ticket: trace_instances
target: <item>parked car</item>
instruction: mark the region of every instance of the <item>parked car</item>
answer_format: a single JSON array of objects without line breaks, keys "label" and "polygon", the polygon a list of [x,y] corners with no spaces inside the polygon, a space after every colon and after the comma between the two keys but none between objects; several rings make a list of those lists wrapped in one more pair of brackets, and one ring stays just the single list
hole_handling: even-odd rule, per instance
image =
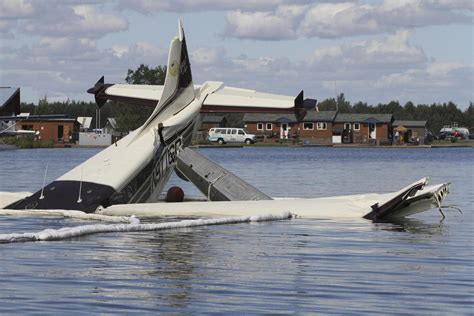
[{"label": "parked car", "polygon": [[451,138],[452,136],[450,131],[443,131],[436,135],[436,139],[439,140],[443,140]]},{"label": "parked car", "polygon": [[212,142],[216,142],[220,144],[231,143],[240,143],[251,144],[255,143],[256,135],[248,133],[245,129],[241,128],[211,128],[209,131],[208,141]]},{"label": "parked car", "polygon": [[469,139],[474,139],[474,133],[469,134],[469,138],[468,136]]}]

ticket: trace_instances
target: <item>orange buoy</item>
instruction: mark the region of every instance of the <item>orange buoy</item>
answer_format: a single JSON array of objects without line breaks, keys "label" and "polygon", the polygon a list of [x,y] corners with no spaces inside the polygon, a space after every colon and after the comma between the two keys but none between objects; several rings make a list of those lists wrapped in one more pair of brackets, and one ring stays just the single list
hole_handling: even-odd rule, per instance
[{"label": "orange buoy", "polygon": [[172,186],[167,192],[167,193],[165,201],[168,202],[183,202],[184,198],[184,192],[181,188],[177,186]]}]

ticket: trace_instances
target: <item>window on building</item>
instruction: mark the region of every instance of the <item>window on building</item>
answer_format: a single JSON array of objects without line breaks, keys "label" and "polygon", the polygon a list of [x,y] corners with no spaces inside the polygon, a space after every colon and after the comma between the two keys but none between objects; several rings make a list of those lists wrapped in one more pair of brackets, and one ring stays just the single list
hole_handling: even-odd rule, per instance
[{"label": "window on building", "polygon": [[307,122],[303,123],[303,129],[306,130],[313,130],[314,128],[314,124],[311,122]]},{"label": "window on building", "polygon": [[344,123],[344,129],[346,130],[350,130],[351,128],[351,123]]},{"label": "window on building", "polygon": [[266,130],[272,130],[272,123],[266,123]]},{"label": "window on building", "polygon": [[33,130],[33,125],[22,125],[22,130]]},{"label": "window on building", "polygon": [[356,131],[360,130],[360,123],[354,123],[354,130],[358,130]]},{"label": "window on building", "polygon": [[263,130],[263,123],[257,123],[257,130]]},{"label": "window on building", "polygon": [[317,130],[326,130],[327,128],[327,123],[325,122],[317,122]]}]

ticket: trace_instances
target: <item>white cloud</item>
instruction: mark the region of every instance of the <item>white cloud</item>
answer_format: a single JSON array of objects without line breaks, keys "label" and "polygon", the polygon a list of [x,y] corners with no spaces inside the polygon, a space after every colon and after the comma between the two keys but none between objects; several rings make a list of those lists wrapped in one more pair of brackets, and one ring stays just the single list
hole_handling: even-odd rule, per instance
[{"label": "white cloud", "polygon": [[294,38],[296,34],[294,28],[293,15],[291,11],[286,14],[278,13],[280,14],[273,14],[269,12],[243,12],[239,10],[227,13],[227,23],[226,33],[237,38],[248,38],[264,40],[283,39],[287,39]]},{"label": "white cloud", "polygon": [[[421,48],[413,46],[410,41],[413,32],[401,31],[392,35],[339,45],[330,45],[319,48],[302,60],[294,61],[285,58],[236,56],[229,56],[224,49],[219,50],[219,58],[210,58],[208,62],[197,62],[192,58],[194,81],[199,82],[206,80],[220,80],[229,85],[291,95],[295,94],[304,88],[306,96],[321,100],[328,97],[334,97],[336,82],[338,92],[344,92],[347,98],[353,102],[360,100],[375,104],[392,100],[398,100],[403,103],[411,100],[417,103],[443,102],[453,100],[463,107],[473,98],[472,90],[473,80],[472,74],[474,66],[460,63],[440,63],[431,61]],[[206,49],[198,49],[199,55],[205,55]],[[211,49],[211,57],[215,55]]]},{"label": "white cloud", "polygon": [[307,59],[308,63],[307,66],[311,66],[314,71],[328,72],[328,76],[340,76],[351,80],[360,78],[380,75],[392,71],[418,66],[423,66],[427,63],[427,58],[422,49],[412,46],[409,42],[411,32],[405,31],[400,31],[392,35],[383,38],[358,41],[348,44],[336,46],[328,46],[315,50]]},{"label": "white cloud", "polygon": [[205,67],[215,65],[213,64],[218,64],[222,62],[225,55],[225,50],[221,47],[217,48],[203,47],[195,49],[190,53],[191,57],[191,61],[192,65],[201,66]]},{"label": "white cloud", "polygon": [[278,40],[304,36],[309,37],[331,38],[386,33],[392,33],[402,28],[410,28],[434,25],[444,25],[456,23],[472,24],[473,1],[458,1],[412,0],[408,1],[392,0],[386,0],[382,2],[363,2],[359,1],[333,2],[318,2],[307,5],[293,5],[294,10],[290,11],[286,10],[284,4],[265,11],[246,11],[236,10],[227,14],[227,22],[226,35],[230,37],[266,40]]},{"label": "white cloud", "polygon": [[36,43],[18,48],[10,48],[6,47],[0,48],[0,85],[19,86],[28,91],[33,91],[36,95],[36,99],[26,99],[26,101],[35,101],[45,95],[59,98],[83,100],[89,98],[85,91],[102,75],[106,75],[107,82],[123,82],[128,68],[134,69],[143,62],[153,67],[165,64],[168,50],[145,42],[140,42],[129,45],[115,45],[111,48],[99,49],[95,41],[87,38],[53,37],[43,37]]},{"label": "white cloud", "polygon": [[[32,35],[48,36],[49,37],[79,36],[91,38],[99,38],[109,33],[123,31],[128,28],[128,22],[125,17],[112,14],[105,14],[97,12],[95,7],[90,5],[70,6],[64,5],[60,5],[55,8],[47,9],[49,12],[43,14],[34,19],[28,19],[20,21],[19,26],[20,31]],[[38,11],[43,12],[46,8],[39,6]]]},{"label": "white cloud", "polygon": [[398,91],[401,98],[419,103],[423,103],[442,102],[463,100],[459,106],[464,107],[468,105],[468,102],[474,100],[474,93],[472,89],[474,82],[472,75],[474,69],[473,65],[457,63],[440,63],[434,62],[421,69],[410,69],[380,77],[373,85],[377,90],[383,93],[390,91]]},{"label": "white cloud", "polygon": [[16,21],[10,20],[1,20],[0,18],[0,39],[2,38],[6,39],[10,39],[14,38],[14,35],[11,31],[14,27],[16,25]]},{"label": "white cloud", "polygon": [[28,35],[37,36],[57,37],[76,36],[92,38],[99,38],[109,33],[127,30],[128,26],[128,21],[125,17],[115,13],[102,13],[97,10],[100,6],[89,4],[77,4],[72,1],[60,1],[56,0],[42,1],[16,1],[2,0],[0,3],[0,36],[12,38],[14,34],[24,33]]},{"label": "white cloud", "polygon": [[147,14],[154,12],[166,11],[169,12],[184,12],[207,11],[243,10],[268,10],[276,7],[280,5],[311,2],[308,0],[243,0],[238,1],[232,0],[162,0],[158,1],[154,0],[122,0],[119,4],[119,9],[126,9],[136,11]]},{"label": "white cloud", "polygon": [[34,11],[32,4],[27,2],[23,0],[2,0],[0,3],[0,18],[23,18],[31,15]]}]

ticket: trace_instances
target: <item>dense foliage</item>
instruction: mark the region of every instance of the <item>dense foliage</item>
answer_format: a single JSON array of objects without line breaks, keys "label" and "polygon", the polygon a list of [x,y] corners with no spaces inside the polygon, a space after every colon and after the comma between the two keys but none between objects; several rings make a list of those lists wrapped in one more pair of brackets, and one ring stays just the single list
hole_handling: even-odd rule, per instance
[{"label": "dense foliage", "polygon": [[[422,104],[415,105],[409,101],[403,106],[397,101],[392,101],[386,104],[379,103],[376,107],[360,101],[353,104],[346,100],[342,92],[337,98],[330,98],[318,103],[318,110],[337,110],[342,113],[384,113],[393,114],[396,120],[427,120],[428,128],[434,132],[438,132],[443,126],[456,122],[461,126],[470,128],[474,127],[474,105],[472,101],[465,111],[460,110],[453,102],[444,103]],[[152,108],[115,102],[108,102],[101,108],[101,119],[100,126],[104,126],[107,118],[112,117],[116,119],[119,131],[127,132],[140,126],[152,112]],[[87,116],[94,117],[91,126],[95,127],[96,103],[79,101],[51,102],[45,97],[39,101],[38,105],[21,103],[22,112],[29,112],[33,114],[66,114],[70,117]],[[151,84],[160,85],[164,84],[166,72],[166,66],[159,66],[152,68],[142,64],[135,70],[129,69],[125,81],[130,84]],[[242,122],[233,122],[242,118],[242,114],[232,115],[227,114],[229,123],[233,126],[240,126]]]}]

